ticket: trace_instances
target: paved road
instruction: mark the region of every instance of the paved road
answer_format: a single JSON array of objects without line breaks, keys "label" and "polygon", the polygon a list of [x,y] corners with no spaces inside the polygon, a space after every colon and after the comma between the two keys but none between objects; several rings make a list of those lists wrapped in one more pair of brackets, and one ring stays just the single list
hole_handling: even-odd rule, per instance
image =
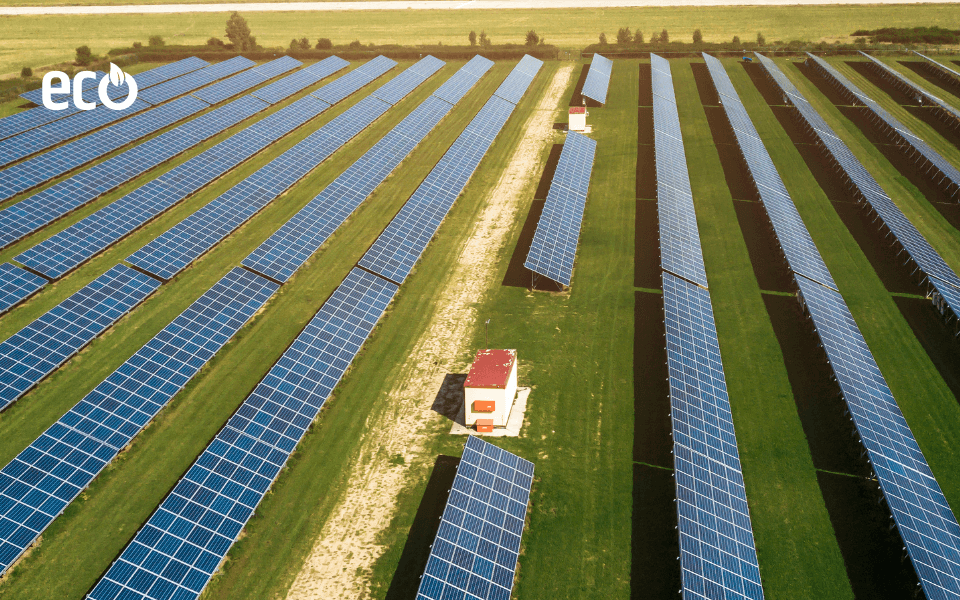
[{"label": "paved road", "polygon": [[349,11],[372,10],[448,10],[463,9],[474,10],[586,8],[683,6],[718,6],[741,5],[748,6],[777,5],[782,6],[799,5],[872,4],[911,4],[928,3],[951,4],[958,0],[841,0],[722,0],[382,0],[376,1],[293,2],[261,3],[123,5],[105,6],[0,7],[0,16],[33,15],[57,15],[216,12],[245,11]]}]

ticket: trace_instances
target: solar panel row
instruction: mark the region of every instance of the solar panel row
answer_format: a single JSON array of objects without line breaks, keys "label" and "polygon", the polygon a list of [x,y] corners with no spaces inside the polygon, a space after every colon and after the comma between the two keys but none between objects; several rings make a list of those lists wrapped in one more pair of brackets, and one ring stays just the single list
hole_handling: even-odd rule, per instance
[{"label": "solar panel row", "polygon": [[139,268],[165,279],[171,278],[234,231],[265,206],[282,194],[387,111],[390,105],[374,97],[375,93],[362,100],[223,194],[176,225],[129,257],[128,261]]},{"label": "solar panel row", "polygon": [[254,62],[242,56],[238,56],[177,77],[151,87],[138,94],[138,98],[152,105],[156,105],[181,95],[192,92],[202,87],[255,66]]},{"label": "solar panel row", "polygon": [[277,289],[277,285],[244,269],[234,268],[86,396],[0,471],[0,573],[4,572],[43,532],[46,528],[266,302]]},{"label": "solar panel row", "polygon": [[704,58],[713,81],[721,98],[722,106],[737,139],[739,149],[747,165],[761,200],[772,224],[789,267],[793,272],[802,274],[832,288],[837,288],[785,187],[778,173],[721,63],[715,58],[704,53]]},{"label": "solar panel row", "polygon": [[954,127],[960,126],[960,112],[946,102],[917,85],[878,59],[861,51],[860,54],[869,59],[869,64],[884,80],[914,99],[920,104],[933,108],[938,117]]},{"label": "solar panel row", "polygon": [[467,440],[450,492],[419,588],[417,600],[443,600],[449,598],[460,598],[466,600],[510,600],[535,466],[530,462],[470,435]]},{"label": "solar panel row", "polygon": [[762,55],[756,55],[770,78],[789,99],[807,126],[829,154],[849,183],[856,191],[860,199],[874,211],[926,277],[929,284],[939,291],[946,286],[945,292],[939,292],[944,302],[943,309],[949,310],[955,317],[960,318],[960,304],[956,304],[954,299],[960,294],[960,279],[910,221],[853,154],[846,145],[773,61]]},{"label": "solar panel row", "polygon": [[[94,78],[84,79],[81,84],[81,88],[84,92],[97,88],[100,80],[106,73],[97,69]],[[20,94],[20,97],[38,105],[42,105],[42,88],[38,88]],[[51,99],[58,102],[68,98],[72,98],[72,89],[70,94],[51,94]],[[84,93],[83,96],[86,101],[91,102],[96,101],[94,95]]]},{"label": "solar panel row", "polygon": [[275,104],[295,94],[320,81],[331,74],[348,66],[349,62],[335,56],[334,55],[298,71],[278,81],[267,85],[254,91],[252,95],[271,104]]},{"label": "solar panel row", "polygon": [[[42,106],[37,107],[0,119],[0,140],[65,117],[81,110],[72,104],[66,110],[49,110]],[[136,78],[138,89],[145,89],[166,79],[203,67],[208,63],[196,57],[192,57],[171,63],[137,74]],[[37,104],[41,104],[40,89],[26,93],[36,97],[36,101],[29,98]],[[89,94],[85,94],[85,100],[94,102],[94,98],[88,98]]]},{"label": "solar panel row", "polygon": [[664,270],[702,286],[708,288],[696,217],[683,145],[678,112],[669,62],[661,57],[651,54],[655,156],[661,260],[661,265]]},{"label": "solar panel row", "polygon": [[[155,216],[243,162],[267,146],[328,108],[327,104],[311,97],[284,108],[211,148],[23,253],[17,258],[51,278],[59,277]],[[56,185],[20,203],[37,209],[35,228],[91,200],[108,190],[107,184],[119,184],[268,107],[266,103],[250,95],[213,111]],[[338,69],[340,58],[327,64],[327,75]]]},{"label": "solar panel row", "polygon": [[939,174],[936,182],[954,197],[960,192],[960,172],[946,159],[929,146],[851,82],[831,65],[822,59],[807,52],[807,64],[811,66],[823,77],[834,85],[850,102],[867,106],[876,125],[884,130],[887,135],[912,151],[911,153],[934,168]]},{"label": "solar panel row", "polygon": [[582,95],[595,101],[601,104],[606,102],[607,93],[612,70],[612,61],[598,54],[594,54],[589,68],[587,77],[582,89]]},{"label": "solar panel row", "polygon": [[464,188],[497,135],[515,108],[515,104],[498,95],[506,86],[510,91],[509,95],[517,101],[522,97],[543,62],[526,55],[510,73],[493,97],[488,100],[475,117],[445,153],[413,194],[359,262],[360,266],[392,281],[403,283],[453,204]]},{"label": "solar panel row", "polygon": [[[845,402],[866,450],[868,457],[927,598],[960,598],[960,526],[948,505],[907,423],[899,409],[853,317],[840,294],[816,279],[808,278],[805,273],[794,271],[794,278],[799,290],[799,297],[811,318]],[[721,65],[719,70],[710,70],[714,80],[728,79]],[[737,96],[727,96],[723,105],[741,104]],[[783,247],[784,242],[779,231],[775,231]],[[793,204],[788,195],[784,201]],[[776,221],[776,215],[770,215],[771,221]]]},{"label": "solar panel row", "polygon": [[944,79],[951,84],[956,84],[960,78],[960,72],[928,57],[913,50],[913,53],[923,59],[922,65],[924,65],[930,73],[931,72]]},{"label": "solar panel row", "polygon": [[669,62],[661,57],[651,54],[656,166],[667,362],[670,394],[682,589],[684,598],[763,598],[763,592],[723,368],[704,266]]},{"label": "solar panel row", "polygon": [[397,286],[355,267],[169,494],[89,594],[91,600],[175,598],[189,600],[199,596],[310,425],[397,292]]},{"label": "solar panel row", "polygon": [[8,263],[0,263],[0,312],[5,311],[27,298],[44,286],[47,282],[44,278]]},{"label": "solar panel row", "polygon": [[414,149],[443,117],[452,109],[452,105],[438,96],[459,100],[494,63],[478,56],[462,67],[431,96],[400,122],[394,128],[243,261],[244,266],[278,281],[286,282],[305,261],[317,251],[320,247],[346,219]]},{"label": "solar panel row", "polygon": [[1,344],[0,349],[0,410],[7,407],[144,299],[158,287],[161,282],[123,265],[117,265],[76,292]]},{"label": "solar panel row", "polygon": [[332,105],[335,104],[390,70],[396,66],[396,62],[382,55],[371,60],[352,71],[312,93],[312,95]]},{"label": "solar panel row", "polygon": [[572,131],[567,134],[556,169],[524,266],[532,271],[568,286],[570,285],[596,149],[596,141],[584,135]]}]

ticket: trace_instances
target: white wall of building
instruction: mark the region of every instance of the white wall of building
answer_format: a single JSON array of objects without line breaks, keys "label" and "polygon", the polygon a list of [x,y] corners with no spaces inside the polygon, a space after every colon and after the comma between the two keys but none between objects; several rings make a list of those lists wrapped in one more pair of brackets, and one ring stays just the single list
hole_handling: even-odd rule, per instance
[{"label": "white wall of building", "polygon": [[[493,419],[494,427],[502,427],[506,426],[510,411],[517,392],[517,371],[518,361],[515,359],[505,388],[473,388],[465,387],[465,425],[470,426],[475,425],[477,419]],[[497,404],[493,413],[480,412],[474,412],[474,403],[479,400],[493,400]]]}]

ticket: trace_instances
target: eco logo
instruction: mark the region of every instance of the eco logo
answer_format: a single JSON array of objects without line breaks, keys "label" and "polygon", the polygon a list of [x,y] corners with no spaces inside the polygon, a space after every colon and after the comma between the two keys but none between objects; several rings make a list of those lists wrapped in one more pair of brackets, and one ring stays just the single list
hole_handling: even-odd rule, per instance
[{"label": "eco logo", "polygon": [[[96,79],[96,73],[89,71],[82,71],[76,74],[72,82],[66,73],[59,71],[50,71],[44,75],[42,82],[42,100],[43,106],[50,110],[66,110],[69,106],[69,101],[54,102],[51,97],[54,94],[70,94],[72,89],[74,105],[81,110],[91,110],[96,107],[96,103],[86,102],[81,95],[84,90],[83,81],[87,79]],[[109,75],[102,78],[98,88],[100,102],[106,107],[113,110],[122,110],[131,106],[136,99],[138,88],[133,76],[124,72],[120,68],[111,62]],[[126,99],[121,102],[113,102],[108,96],[108,86],[112,84],[119,87],[125,83],[129,90]],[[59,80],[59,85],[54,87],[51,82],[55,79]]]}]

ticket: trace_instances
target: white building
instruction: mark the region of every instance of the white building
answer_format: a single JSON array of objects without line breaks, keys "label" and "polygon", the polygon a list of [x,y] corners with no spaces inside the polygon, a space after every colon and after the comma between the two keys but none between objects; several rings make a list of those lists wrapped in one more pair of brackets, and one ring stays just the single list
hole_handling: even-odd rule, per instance
[{"label": "white building", "polygon": [[579,131],[581,132],[586,130],[586,119],[587,113],[586,108],[581,106],[582,107],[571,107],[568,112],[568,130],[573,131]]},{"label": "white building", "polygon": [[465,423],[467,427],[476,426],[478,431],[492,431],[493,427],[505,427],[517,392],[517,355],[516,350],[487,349],[478,351],[464,385],[465,397]]}]

